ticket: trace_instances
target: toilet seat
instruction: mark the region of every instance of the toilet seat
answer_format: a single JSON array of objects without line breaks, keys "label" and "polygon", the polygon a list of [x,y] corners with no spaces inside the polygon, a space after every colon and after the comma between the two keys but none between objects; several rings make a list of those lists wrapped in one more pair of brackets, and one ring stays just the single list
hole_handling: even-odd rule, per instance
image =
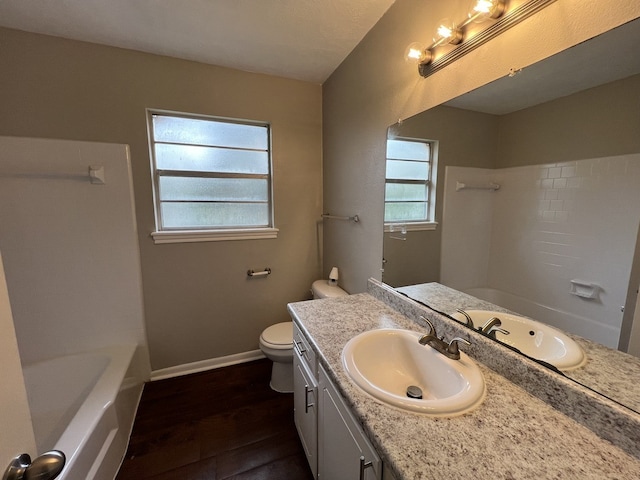
[{"label": "toilet seat", "polygon": [[275,324],[265,329],[261,334],[260,341],[266,347],[277,350],[285,350],[293,348],[293,322],[284,322]]}]

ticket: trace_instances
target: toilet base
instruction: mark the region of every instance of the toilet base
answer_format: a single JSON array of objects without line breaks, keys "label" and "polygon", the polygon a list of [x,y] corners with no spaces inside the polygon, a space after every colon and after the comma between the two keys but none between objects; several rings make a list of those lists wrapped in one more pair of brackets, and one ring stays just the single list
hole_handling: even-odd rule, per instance
[{"label": "toilet base", "polygon": [[270,384],[271,389],[280,393],[293,393],[293,363],[291,362],[286,363],[280,362],[273,362],[271,379]]}]

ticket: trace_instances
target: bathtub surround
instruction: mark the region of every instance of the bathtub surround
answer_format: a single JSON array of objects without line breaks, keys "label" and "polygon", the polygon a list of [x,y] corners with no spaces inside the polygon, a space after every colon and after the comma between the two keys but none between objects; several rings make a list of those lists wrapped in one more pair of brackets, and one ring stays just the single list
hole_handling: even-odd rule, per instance
[{"label": "bathtub surround", "polygon": [[[123,457],[144,381],[148,380],[150,371],[144,323],[139,257],[128,146],[124,145],[0,136],[0,246],[5,262],[8,288],[27,396],[35,447],[26,452],[33,456],[57,448],[65,453],[67,461],[60,478],[64,480],[112,478]],[[104,183],[92,183],[89,173],[92,166],[104,168]]]},{"label": "bathtub surround", "polygon": [[[614,348],[618,345],[622,321],[621,306],[625,305],[640,214],[637,208],[640,203],[640,154],[636,154],[521,167],[490,169],[474,169],[448,166],[445,178],[441,283],[462,291],[479,287],[495,289],[520,297],[551,310],[551,315],[543,315],[544,322]],[[456,181],[482,182],[490,180],[502,184],[499,191],[456,191]],[[585,298],[571,293],[573,280],[577,279],[597,285],[596,298]],[[534,317],[537,312],[510,307],[515,311]],[[554,322],[553,310],[567,313]],[[474,242],[464,233],[473,230]],[[510,305],[493,301],[506,307]]]},{"label": "bathtub surround", "polygon": [[[462,327],[378,283],[379,292],[328,300],[319,305],[312,302],[290,304],[291,314],[309,340],[321,363],[345,399],[385,463],[398,480],[424,477],[437,472],[438,477],[465,478],[471,475],[478,479],[513,478],[615,478],[640,475],[640,452],[637,448],[637,424],[624,419],[611,416],[607,406],[601,417],[599,434],[612,435],[606,441],[589,429],[554,409],[553,398],[561,396],[559,390],[571,401],[580,399],[565,389],[573,386],[548,385],[544,377],[550,375],[544,368],[535,373],[515,355],[510,382],[492,369],[508,356],[494,362],[494,366],[480,365],[487,383],[487,396],[482,405],[469,414],[450,419],[436,419],[394,409],[380,403],[365,394],[349,380],[341,365],[340,356],[344,344],[357,333],[376,328],[405,328],[424,332],[418,316],[423,315],[433,321],[440,334],[466,336]],[[489,339],[471,339],[475,343],[468,349],[470,356],[481,362],[491,358],[494,347]],[[528,383],[544,392],[545,399],[536,398],[522,388]],[[391,305],[374,297],[392,297]],[[585,420],[595,412],[584,410]],[[429,438],[428,442],[417,442],[415,438]],[[498,448],[485,448],[478,445],[498,445]],[[451,438],[465,438],[457,442]]]},{"label": "bathtub surround", "polygon": [[[135,218],[128,149],[126,145],[117,145],[70,141],[1,137],[0,142],[0,244],[5,262],[5,269],[22,363],[26,365],[54,357],[93,350],[113,345],[134,344],[146,350],[146,342]],[[91,184],[87,175],[89,165],[102,165],[106,172],[106,185]]]},{"label": "bathtub surround", "polygon": [[1,251],[0,254],[0,332],[0,364],[2,368],[3,383],[12,387],[0,389],[0,424],[4,430],[13,434],[0,436],[0,468],[6,468],[14,457],[24,452],[35,452],[36,444],[30,414],[25,384],[19,354],[5,277]]}]

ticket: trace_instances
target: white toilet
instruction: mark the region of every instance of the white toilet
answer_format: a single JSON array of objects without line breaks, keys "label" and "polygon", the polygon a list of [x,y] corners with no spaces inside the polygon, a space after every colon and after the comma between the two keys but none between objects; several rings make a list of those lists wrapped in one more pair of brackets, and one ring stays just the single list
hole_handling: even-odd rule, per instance
[{"label": "white toilet", "polygon": [[[289,321],[276,324],[270,326],[263,331],[260,337],[259,346],[265,356],[273,361],[272,372],[270,384],[271,388],[276,391],[282,393],[289,393],[293,392],[293,322]],[[325,280],[316,280],[312,286],[313,299],[345,296],[349,295],[335,283]]]}]

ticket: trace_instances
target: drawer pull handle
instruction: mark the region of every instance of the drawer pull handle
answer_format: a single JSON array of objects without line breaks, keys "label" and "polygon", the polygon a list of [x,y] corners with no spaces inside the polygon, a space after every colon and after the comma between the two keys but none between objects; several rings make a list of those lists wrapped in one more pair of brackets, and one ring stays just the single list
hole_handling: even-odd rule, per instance
[{"label": "drawer pull handle", "polygon": [[307,351],[306,349],[300,347],[301,344],[302,346],[302,342],[294,341],[294,346],[297,352],[301,357],[303,353]]},{"label": "drawer pull handle", "polygon": [[305,383],[305,413],[308,413],[310,407],[314,406],[314,403],[309,403],[309,397],[308,399],[309,393],[313,393],[313,389],[309,389],[309,385]]},{"label": "drawer pull handle", "polygon": [[372,461],[366,462],[364,456],[360,456],[360,467],[359,480],[364,480],[365,476],[365,470],[368,468],[373,466],[373,465]]}]

